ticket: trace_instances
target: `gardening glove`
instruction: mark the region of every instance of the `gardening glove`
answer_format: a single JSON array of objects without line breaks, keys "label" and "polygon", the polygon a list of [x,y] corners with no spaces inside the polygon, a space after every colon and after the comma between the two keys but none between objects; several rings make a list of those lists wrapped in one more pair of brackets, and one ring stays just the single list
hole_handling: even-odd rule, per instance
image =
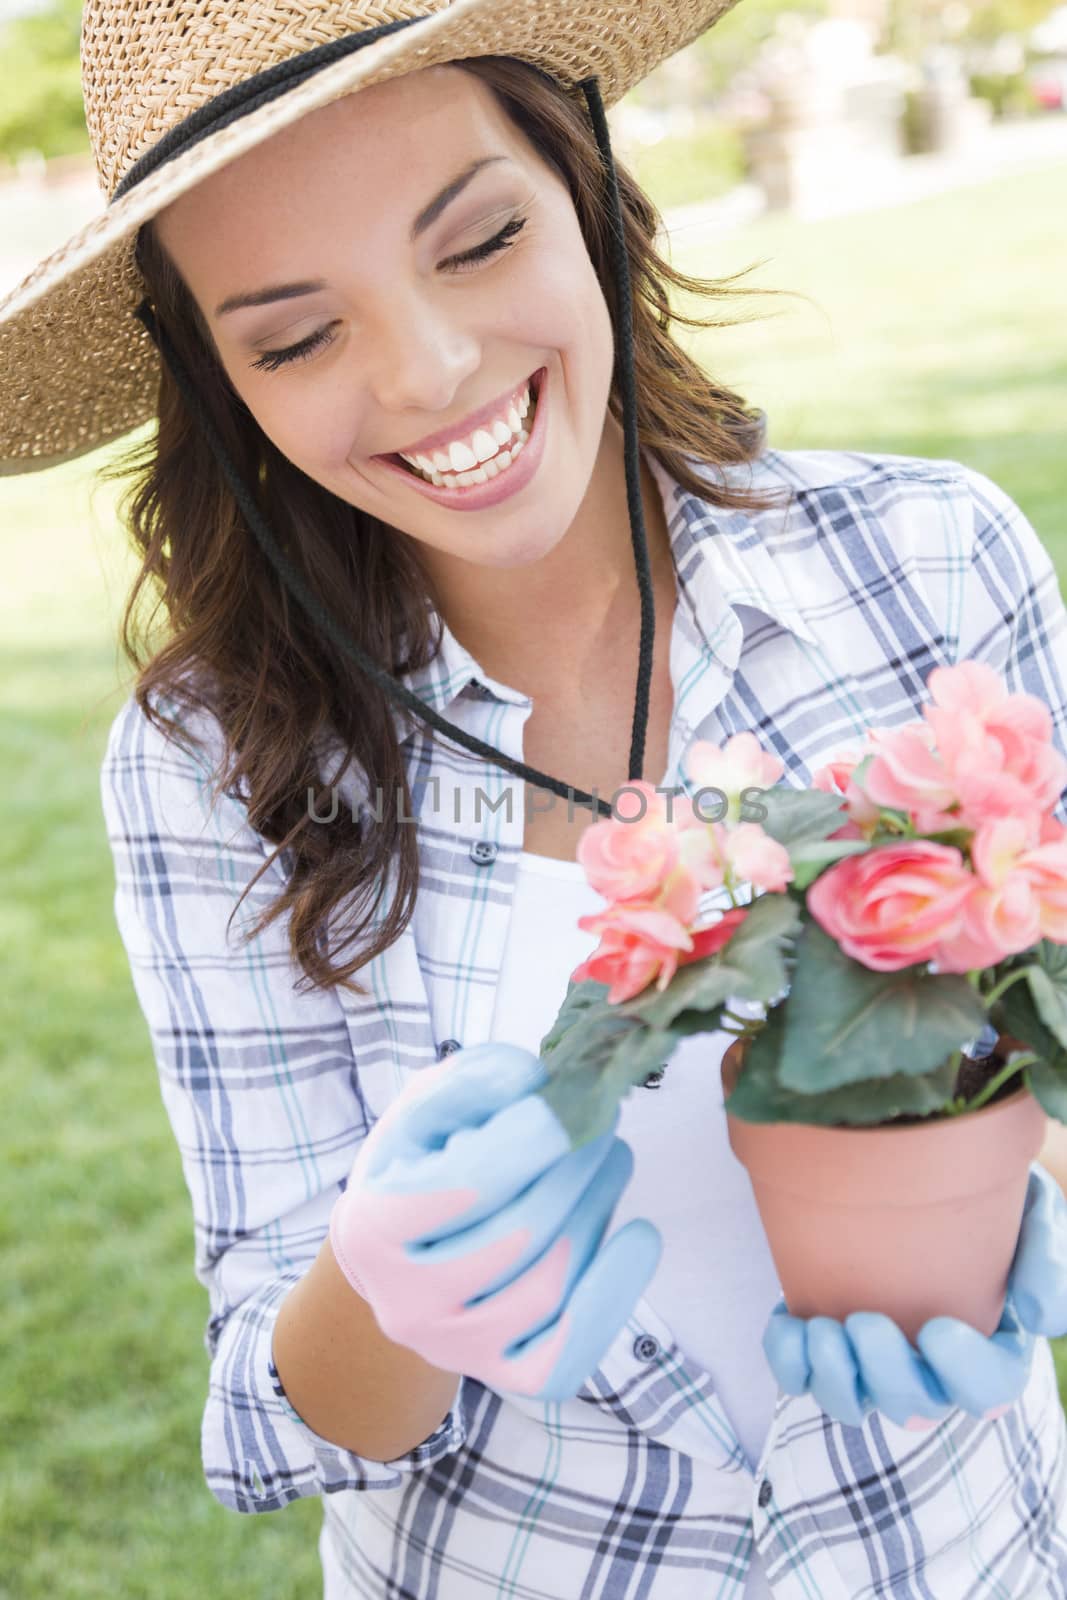
[{"label": "gardening glove", "polygon": [[840,1422],[859,1427],[872,1408],[881,1411],[894,1423],[916,1430],[931,1427],[955,1407],[987,1420],[1000,1415],[1020,1398],[1030,1374],[1036,1334],[1056,1337],[1067,1333],[1067,1201],[1052,1176],[1036,1162],[1031,1165],[1021,1230],[1010,1273],[1004,1312],[998,1328],[988,1339],[963,1321],[948,1316],[931,1318],[917,1333],[918,1352],[888,1315],[858,1311],[841,1322],[828,1317],[796,1318],[787,1313],[784,1297],[773,1309],[762,1345],[778,1384],[785,1392],[799,1395],[810,1391],[823,1410]]},{"label": "gardening glove", "polygon": [[538,1091],[549,1077],[544,1061],[516,1044],[486,1043],[464,1049],[416,1075],[375,1124],[360,1149],[330,1218],[330,1242],[344,1277],[370,1305],[384,1334],[445,1371],[469,1375],[499,1391],[558,1401],[575,1396],[621,1330],[656,1269],[663,1244],[658,1230],[647,1219],[633,1219],[598,1248],[634,1167],[631,1148],[610,1129],[573,1151],[564,1128]]}]

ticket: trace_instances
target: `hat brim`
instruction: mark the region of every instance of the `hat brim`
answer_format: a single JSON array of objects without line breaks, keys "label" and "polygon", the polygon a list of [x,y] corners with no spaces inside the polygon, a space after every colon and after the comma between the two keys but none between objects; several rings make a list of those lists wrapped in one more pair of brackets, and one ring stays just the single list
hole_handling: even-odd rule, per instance
[{"label": "hat brim", "polygon": [[394,33],[322,69],[295,88],[197,142],[154,171],[41,262],[0,304],[0,475],[28,473],[71,460],[119,438],[155,416],[160,372],[158,350],[134,313],[146,292],[134,255],[137,230],[183,193],[309,112],[358,89],[437,64],[487,55],[508,55],[529,61],[575,92],[582,79],[596,75],[604,107],[611,107],[660,63],[712,27],[737,0],[468,0],[455,0],[425,21]]}]

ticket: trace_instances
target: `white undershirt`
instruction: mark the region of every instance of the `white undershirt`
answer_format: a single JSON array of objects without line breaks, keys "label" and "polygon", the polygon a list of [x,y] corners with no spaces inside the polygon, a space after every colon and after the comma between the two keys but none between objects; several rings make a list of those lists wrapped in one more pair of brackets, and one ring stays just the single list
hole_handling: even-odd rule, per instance
[{"label": "white undershirt", "polygon": [[[728,1144],[719,1066],[730,1036],[719,1033],[687,1036],[675,1047],[659,1089],[634,1088],[622,1102],[617,1134],[631,1146],[635,1168],[609,1225],[609,1234],[637,1215],[649,1218],[663,1235],[663,1254],[644,1296],[671,1329],[683,1351],[713,1373],[722,1404],[754,1469],[762,1449],[776,1402],[776,1384],[762,1351],[762,1337],[771,1311],[781,1292],[747,1174]],[[603,909],[605,901],[589,886],[580,863],[521,853],[490,1038],[516,1043],[535,1052],[557,1016],[572,972],[595,948],[599,937],[576,927],[578,916]],[[744,1590],[744,1600],[769,1600],[770,1592],[755,1565]]]}]

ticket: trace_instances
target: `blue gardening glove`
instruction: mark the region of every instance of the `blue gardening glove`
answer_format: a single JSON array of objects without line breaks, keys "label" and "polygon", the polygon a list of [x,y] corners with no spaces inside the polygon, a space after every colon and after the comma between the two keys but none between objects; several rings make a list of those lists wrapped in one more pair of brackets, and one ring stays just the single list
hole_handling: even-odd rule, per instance
[{"label": "blue gardening glove", "polygon": [[339,1268],[354,1290],[370,1304],[383,1333],[445,1371],[466,1374],[502,1392],[553,1400],[571,1399],[594,1371],[656,1271],[663,1241],[649,1219],[633,1218],[603,1243],[617,1203],[633,1172],[633,1151],[611,1128],[576,1150],[539,1090],[549,1078],[545,1061],[517,1045],[491,1042],[468,1047],[417,1073],[383,1113],[360,1145],[345,1188],[330,1213],[329,1237]]},{"label": "blue gardening glove", "polygon": [[961,1320],[946,1316],[932,1318],[918,1331],[918,1353],[894,1321],[881,1313],[857,1312],[840,1322],[829,1317],[797,1318],[788,1314],[784,1298],[774,1307],[762,1345],[778,1384],[787,1394],[811,1393],[822,1409],[839,1422],[858,1427],[874,1408],[899,1425],[916,1429],[932,1426],[956,1407],[984,1420],[1001,1414],[1019,1399],[1029,1378],[1036,1335],[1058,1337],[1067,1334],[1067,1200],[1051,1175],[1036,1162],[1031,1165],[1021,1229],[1010,1273],[1004,1314],[996,1331],[988,1339]]}]

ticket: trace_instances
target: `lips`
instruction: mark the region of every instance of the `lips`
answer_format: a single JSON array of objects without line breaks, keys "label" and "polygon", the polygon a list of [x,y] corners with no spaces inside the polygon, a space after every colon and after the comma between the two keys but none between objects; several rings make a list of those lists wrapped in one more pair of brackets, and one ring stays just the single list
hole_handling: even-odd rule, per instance
[{"label": "lips", "polygon": [[[483,423],[474,423],[466,435],[457,431],[437,436],[441,442],[426,449],[410,450],[406,454],[418,454],[429,455],[436,449],[456,438],[465,438]],[[380,455],[377,459],[390,461],[412,476],[419,477],[399,452]],[[532,401],[537,401],[545,371],[542,367],[525,381],[530,387]],[[485,422],[490,421],[499,414],[500,404],[498,401],[497,408],[485,413]],[[522,392],[520,387],[516,392]]]}]

